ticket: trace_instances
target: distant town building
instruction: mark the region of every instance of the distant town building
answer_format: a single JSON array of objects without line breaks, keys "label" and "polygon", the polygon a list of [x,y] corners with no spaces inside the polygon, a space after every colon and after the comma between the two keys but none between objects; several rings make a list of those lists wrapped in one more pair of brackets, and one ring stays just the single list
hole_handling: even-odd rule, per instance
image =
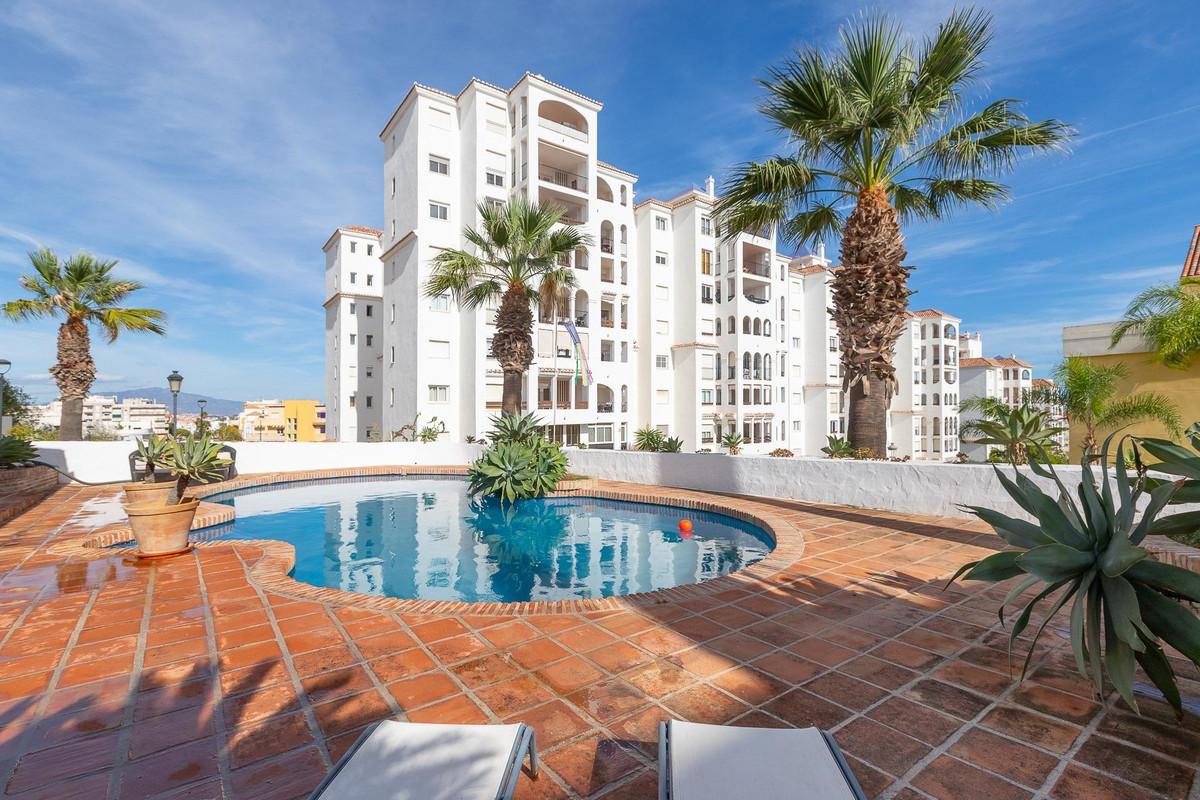
[{"label": "distant town building", "polygon": [[[114,396],[89,396],[84,399],[83,412],[83,433],[85,437],[100,437],[122,439],[135,439],[152,433],[162,435],[169,431],[170,413],[164,404],[143,398],[128,398],[119,400]],[[56,429],[61,426],[62,402],[57,399],[48,404],[36,407],[36,424],[42,427]]]},{"label": "distant town building", "polygon": [[244,441],[283,442],[313,442],[325,440],[326,412],[324,403],[313,400],[260,400],[245,403],[244,409],[236,420]]}]

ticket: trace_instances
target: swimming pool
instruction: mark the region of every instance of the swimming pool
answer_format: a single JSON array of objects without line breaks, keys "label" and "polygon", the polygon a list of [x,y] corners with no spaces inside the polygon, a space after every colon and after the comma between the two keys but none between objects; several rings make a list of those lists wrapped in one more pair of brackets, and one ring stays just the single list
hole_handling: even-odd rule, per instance
[{"label": "swimming pool", "polygon": [[[236,507],[236,521],[195,532],[199,539],[274,539],[291,543],[297,552],[292,578],[313,585],[394,598],[483,602],[586,599],[625,595],[710,580],[761,560],[773,549],[773,540],[762,528],[725,515],[649,504],[584,497],[547,498],[522,501],[507,509],[494,501],[473,504],[465,480],[456,478],[358,478],[296,482],[236,490],[206,498]],[[693,523],[690,533],[678,530],[684,518]]]}]

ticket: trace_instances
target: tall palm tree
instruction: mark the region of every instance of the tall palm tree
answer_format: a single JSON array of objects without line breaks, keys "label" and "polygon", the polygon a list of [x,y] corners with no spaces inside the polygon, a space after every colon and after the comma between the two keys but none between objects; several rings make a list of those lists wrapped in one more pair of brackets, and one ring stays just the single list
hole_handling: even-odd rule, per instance
[{"label": "tall palm tree", "polygon": [[61,440],[76,441],[82,439],[82,420],[83,402],[95,380],[96,370],[90,351],[89,325],[99,325],[109,343],[115,342],[122,331],[164,333],[165,314],[158,309],[126,307],[120,303],[144,286],[136,281],[116,279],[112,274],[118,262],[101,260],[90,254],[80,252],[62,264],[57,255],[47,247],[29,254],[35,273],[22,276],[19,285],[33,296],[3,303],[3,314],[15,321],[52,317],[63,319],[58,332],[56,364],[50,369],[63,400],[59,436]]},{"label": "tall palm tree", "polygon": [[974,413],[978,416],[964,423],[960,429],[960,435],[964,440],[979,444],[1001,446],[1004,450],[1005,456],[1011,463],[1022,464],[1026,462],[1029,448],[1040,448],[1048,451],[1055,448],[1055,436],[1062,432],[1063,428],[1053,426],[1049,412],[1036,409],[1026,403],[1016,406],[1011,406],[995,398],[985,397],[973,397],[960,404],[960,415]]},{"label": "tall palm tree", "polygon": [[1156,359],[1170,368],[1187,369],[1195,355],[1200,354],[1200,285],[1182,282],[1152,286],[1137,295],[1128,306],[1121,323],[1114,329],[1112,340],[1113,347],[1131,332],[1139,333],[1146,337],[1154,348]]},{"label": "tall palm tree", "polygon": [[478,207],[481,223],[479,229],[465,227],[464,236],[475,251],[453,249],[440,252],[433,260],[433,270],[424,287],[428,297],[450,294],[461,307],[473,309],[500,298],[491,355],[500,363],[504,374],[502,414],[519,414],[523,376],[534,358],[532,302],[556,306],[565,291],[577,284],[573,271],[562,263],[574,250],[591,245],[592,238],[572,225],[554,229],[565,211],[560,206],[534,204],[519,196],[507,204],[493,208],[482,202]]},{"label": "tall palm tree", "polygon": [[906,255],[901,225],[912,220],[938,220],[960,205],[996,206],[1008,197],[1007,187],[991,179],[1010,170],[1021,156],[1062,146],[1071,134],[1067,125],[1054,119],[1030,123],[1015,99],[996,100],[969,114],[962,111],[962,96],[979,75],[991,36],[990,16],[969,10],[955,12],[918,47],[910,46],[895,23],[883,17],[866,17],[841,31],[841,49],[828,55],[811,48],[799,51],[759,83],[768,92],[760,110],[786,138],[790,151],[763,161],[744,164],[732,173],[718,207],[728,235],[777,224],[780,241],[807,245],[840,233],[842,264],[832,275],[833,315],[839,334],[844,388],[849,394],[849,439],[854,447],[886,452],[887,411],[898,386],[892,352],[904,325],[908,297]]},{"label": "tall palm tree", "polygon": [[1100,431],[1109,431],[1138,422],[1155,421],[1164,426],[1172,436],[1180,436],[1181,426],[1178,410],[1171,401],[1159,393],[1146,392],[1119,397],[1119,382],[1128,375],[1123,364],[1101,365],[1079,356],[1070,356],[1056,368],[1055,377],[1059,395],[1056,400],[1065,410],[1069,424],[1083,426],[1082,448],[1085,454],[1096,454]]}]

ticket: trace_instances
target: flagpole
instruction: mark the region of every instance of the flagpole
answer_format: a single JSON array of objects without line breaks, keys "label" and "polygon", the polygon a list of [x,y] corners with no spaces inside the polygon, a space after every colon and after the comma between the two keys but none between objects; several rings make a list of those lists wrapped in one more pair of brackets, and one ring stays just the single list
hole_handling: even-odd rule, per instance
[{"label": "flagpole", "polygon": [[553,352],[552,369],[553,369],[552,376],[553,385],[551,394],[552,412],[552,438],[557,442],[556,416],[557,408],[557,348],[557,299],[556,297],[552,314],[553,327],[552,332],[552,348]]}]

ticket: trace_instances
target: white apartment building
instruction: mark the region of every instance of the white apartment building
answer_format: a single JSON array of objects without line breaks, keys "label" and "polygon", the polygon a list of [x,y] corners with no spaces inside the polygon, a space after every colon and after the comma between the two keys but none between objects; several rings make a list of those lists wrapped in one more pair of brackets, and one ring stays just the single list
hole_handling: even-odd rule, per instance
[{"label": "white apartment building", "polygon": [[[133,439],[152,434],[165,435],[169,430],[170,415],[165,405],[145,398],[127,398],[119,401],[115,396],[89,396],[84,399],[82,426],[84,436],[110,436],[120,439]],[[59,398],[37,409],[37,425],[41,427],[57,428],[61,425],[62,403]]]},{"label": "white apartment building", "polygon": [[339,227],[325,243],[325,385],[327,389],[326,437],[332,441],[369,441],[382,438],[382,410],[383,310],[382,265],[380,259],[380,238],[383,231],[359,226]]},{"label": "white apartment building", "polygon": [[[713,216],[714,181],[667,200],[634,201],[636,176],[598,159],[600,102],[528,73],[508,90],[474,79],[457,95],[414,84],[379,135],[384,146],[384,229],[377,239],[370,228],[339,228],[326,243],[326,402],[329,408],[328,439],[364,441],[396,430],[419,414],[423,424],[438,416],[453,441],[486,433],[502,399],[502,371],[489,354],[495,309],[462,310],[449,298],[424,296],[433,258],[442,249],[466,247],[462,229],[479,224],[478,203],[500,203],[517,196],[564,207],[563,223],[581,227],[595,242],[568,258],[579,284],[559,309],[539,308],[534,332],[535,360],[525,378],[523,407],[537,411],[559,441],[609,448],[630,447],[635,429],[649,425],[684,440],[684,450],[717,449],[723,433],[741,433],[751,453],[786,447],[798,454],[818,454],[830,434],[844,435],[846,422],[835,327],[829,317],[831,265],[822,252],[793,259],[779,252],[773,230],[746,231],[724,240]],[[919,312],[898,345],[902,392],[893,404],[891,456],[948,459],[957,453],[957,369],[941,352],[947,324],[956,342],[958,319],[937,312]],[[590,386],[576,375],[573,343],[561,322],[574,321],[593,377]],[[914,390],[914,380],[937,384],[936,394]]]}]

